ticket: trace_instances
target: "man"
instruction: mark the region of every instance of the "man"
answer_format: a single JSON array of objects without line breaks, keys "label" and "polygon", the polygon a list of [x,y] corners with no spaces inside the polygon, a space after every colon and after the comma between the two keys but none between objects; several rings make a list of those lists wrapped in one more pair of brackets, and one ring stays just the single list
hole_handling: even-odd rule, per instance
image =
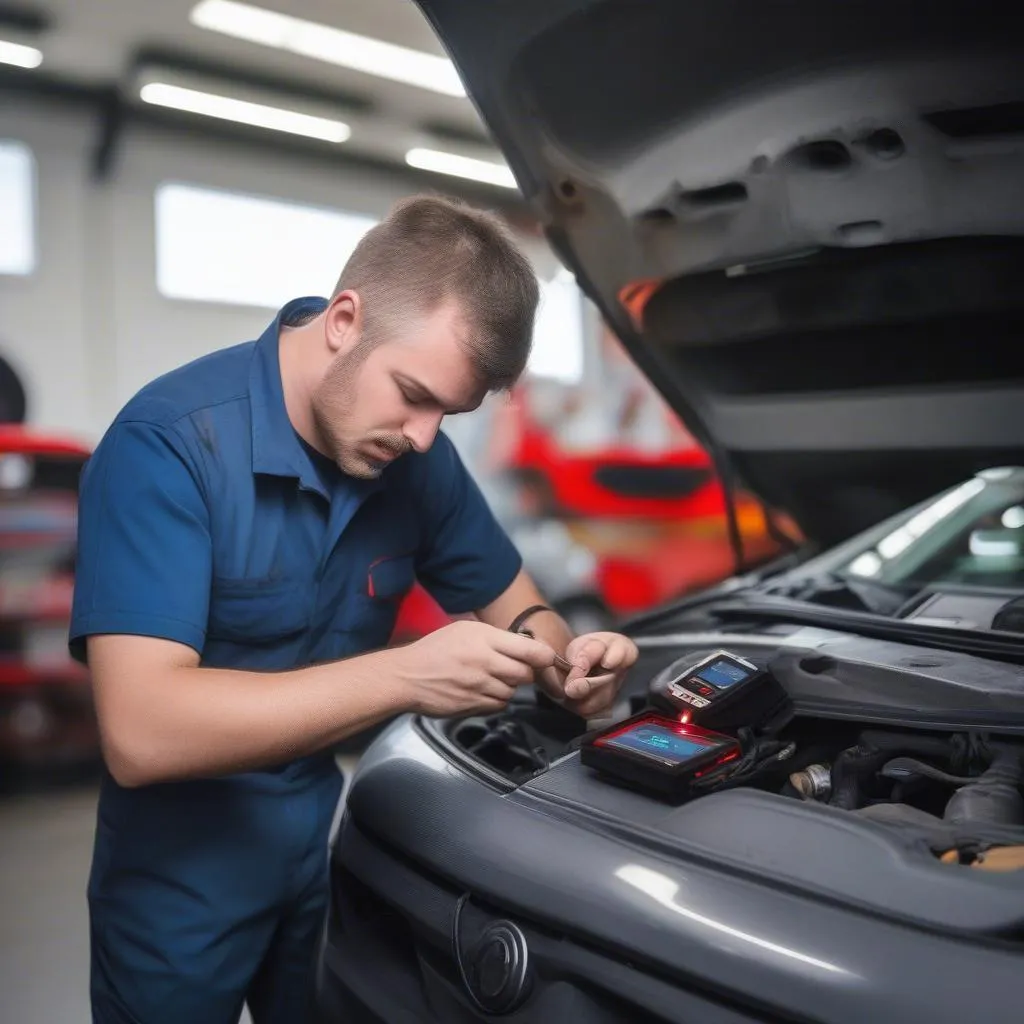
[{"label": "man", "polygon": [[[359,243],[329,300],[303,299],[287,304],[259,340],[214,353],[158,379],[133,398],[114,421],[83,475],[71,650],[90,665],[107,769],[102,786],[90,885],[93,1014],[98,1024],[235,1024],[246,1001],[256,1024],[302,1024],[309,974],[326,898],[328,829],[342,788],[331,745],[399,712],[446,716],[500,710],[520,685],[535,682],[584,717],[608,709],[637,650],[626,637],[605,633],[573,638],[559,616],[542,608],[525,617],[532,639],[509,628],[542,599],[439,426],[443,416],[475,409],[488,392],[508,387],[525,368],[537,299],[536,280],[526,259],[493,217],[438,197],[404,200]],[[417,576],[449,613],[476,613],[403,648],[385,649],[398,602]],[[574,666],[565,676],[553,665],[557,650]]]}]

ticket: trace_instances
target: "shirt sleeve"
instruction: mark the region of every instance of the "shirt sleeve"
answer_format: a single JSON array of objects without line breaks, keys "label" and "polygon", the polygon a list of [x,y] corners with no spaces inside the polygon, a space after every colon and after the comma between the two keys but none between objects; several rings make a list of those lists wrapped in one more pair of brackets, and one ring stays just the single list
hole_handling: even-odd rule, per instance
[{"label": "shirt sleeve", "polygon": [[499,597],[515,579],[522,566],[520,555],[487,504],[479,488],[465,467],[450,439],[440,432],[425,460],[415,496],[420,512],[422,542],[417,557],[417,576],[424,587],[448,614],[462,614],[480,609]]},{"label": "shirt sleeve", "polygon": [[212,557],[208,509],[180,437],[171,429],[140,422],[116,423],[98,446],[83,472],[80,490],[75,588],[69,639],[71,657],[86,662],[85,639],[94,634],[130,634],[169,639],[203,651],[208,613]]}]

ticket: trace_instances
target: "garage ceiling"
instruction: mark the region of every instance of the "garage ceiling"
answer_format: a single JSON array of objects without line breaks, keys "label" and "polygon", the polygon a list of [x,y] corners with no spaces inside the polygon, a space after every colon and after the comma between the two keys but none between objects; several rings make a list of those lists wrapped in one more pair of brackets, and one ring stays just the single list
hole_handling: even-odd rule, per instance
[{"label": "garage ceiling", "polygon": [[[265,44],[197,25],[198,20],[252,33],[252,24],[276,31],[285,15],[291,39],[299,38],[299,49],[336,51],[348,41],[330,34],[331,28],[407,48],[447,62],[442,47],[416,6],[406,0],[253,0],[245,5],[225,0],[55,0],[13,5],[0,2],[0,40],[29,45],[42,52],[42,63],[34,69],[3,67],[3,83],[73,92],[116,99],[122,114],[137,117],[158,113],[140,100],[140,88],[149,81],[170,82],[178,90],[198,91],[342,122],[350,132],[343,142],[290,138],[300,145],[406,167],[409,150],[424,149],[487,162],[498,169],[493,173],[482,167],[483,177],[508,178],[501,156],[491,144],[471,102],[462,95],[452,95]],[[234,122],[161,108],[158,115],[213,132],[238,132]],[[386,63],[372,59],[373,44],[356,42],[355,53],[378,69]],[[262,128],[242,131],[281,140],[281,134]],[[398,62],[400,74],[418,62],[414,54]],[[493,182],[479,187],[514,194]]]}]

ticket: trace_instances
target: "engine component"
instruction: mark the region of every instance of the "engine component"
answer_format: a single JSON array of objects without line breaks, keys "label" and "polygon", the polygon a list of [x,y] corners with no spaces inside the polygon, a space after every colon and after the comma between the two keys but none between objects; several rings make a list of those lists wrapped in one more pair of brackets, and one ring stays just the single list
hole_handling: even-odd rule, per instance
[{"label": "engine component", "polygon": [[545,736],[526,723],[506,716],[499,715],[486,718],[469,718],[459,723],[452,736],[462,748],[490,766],[506,774],[517,781],[523,781],[550,765],[551,757],[545,745]]},{"label": "engine component", "polygon": [[940,857],[942,863],[952,865],[963,865],[978,869],[999,872],[1019,870],[1024,869],[1024,846],[1010,846],[996,847],[980,852],[972,859],[964,860],[960,851],[956,849],[947,850]]},{"label": "engine component", "polygon": [[886,751],[862,742],[841,752],[833,763],[831,773],[832,795],[829,802],[831,806],[847,810],[855,810],[860,807],[863,801],[862,791],[865,782],[876,774],[890,754]]},{"label": "engine component", "polygon": [[801,770],[793,773],[789,777],[789,782],[804,800],[826,800],[831,795],[832,785],[830,768],[822,764],[812,764]]},{"label": "engine component", "polygon": [[1007,846],[994,848],[980,853],[971,866],[975,868],[991,871],[1008,871],[1024,869],[1024,846]]},{"label": "engine component", "polygon": [[1022,770],[1020,756],[1016,751],[1004,748],[997,751],[989,768],[979,777],[956,791],[946,805],[944,820],[954,824],[980,823],[1006,825],[1024,825],[1024,799],[1020,794],[1021,774]]},{"label": "engine component", "polygon": [[899,757],[889,761],[882,767],[881,774],[887,778],[900,781],[917,778],[921,778],[959,786],[968,785],[976,781],[977,778],[954,775],[943,771],[931,765],[909,757]]}]

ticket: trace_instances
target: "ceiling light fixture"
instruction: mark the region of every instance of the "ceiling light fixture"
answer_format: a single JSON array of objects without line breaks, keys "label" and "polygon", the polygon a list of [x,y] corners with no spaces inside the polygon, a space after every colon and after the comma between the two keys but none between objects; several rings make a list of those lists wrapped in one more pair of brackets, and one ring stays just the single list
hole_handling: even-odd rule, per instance
[{"label": "ceiling light fixture", "polygon": [[405,159],[407,164],[412,167],[423,170],[475,180],[512,189],[518,188],[511,170],[505,164],[427,148],[414,148],[407,151]]},{"label": "ceiling light fixture", "polygon": [[451,61],[445,58],[233,0],[202,0],[191,10],[190,21],[198,27],[255,43],[276,48],[350,69],[448,95],[465,97],[465,90]]},{"label": "ceiling light fixture", "polygon": [[339,143],[345,142],[351,135],[350,126],[340,121],[311,115],[291,110],[183,87],[163,82],[150,82],[140,88],[140,98],[146,103],[278,131]]},{"label": "ceiling light fixture", "polygon": [[40,66],[43,60],[43,54],[39,49],[29,46],[0,39],[0,64],[5,64],[27,69],[34,69]]}]

